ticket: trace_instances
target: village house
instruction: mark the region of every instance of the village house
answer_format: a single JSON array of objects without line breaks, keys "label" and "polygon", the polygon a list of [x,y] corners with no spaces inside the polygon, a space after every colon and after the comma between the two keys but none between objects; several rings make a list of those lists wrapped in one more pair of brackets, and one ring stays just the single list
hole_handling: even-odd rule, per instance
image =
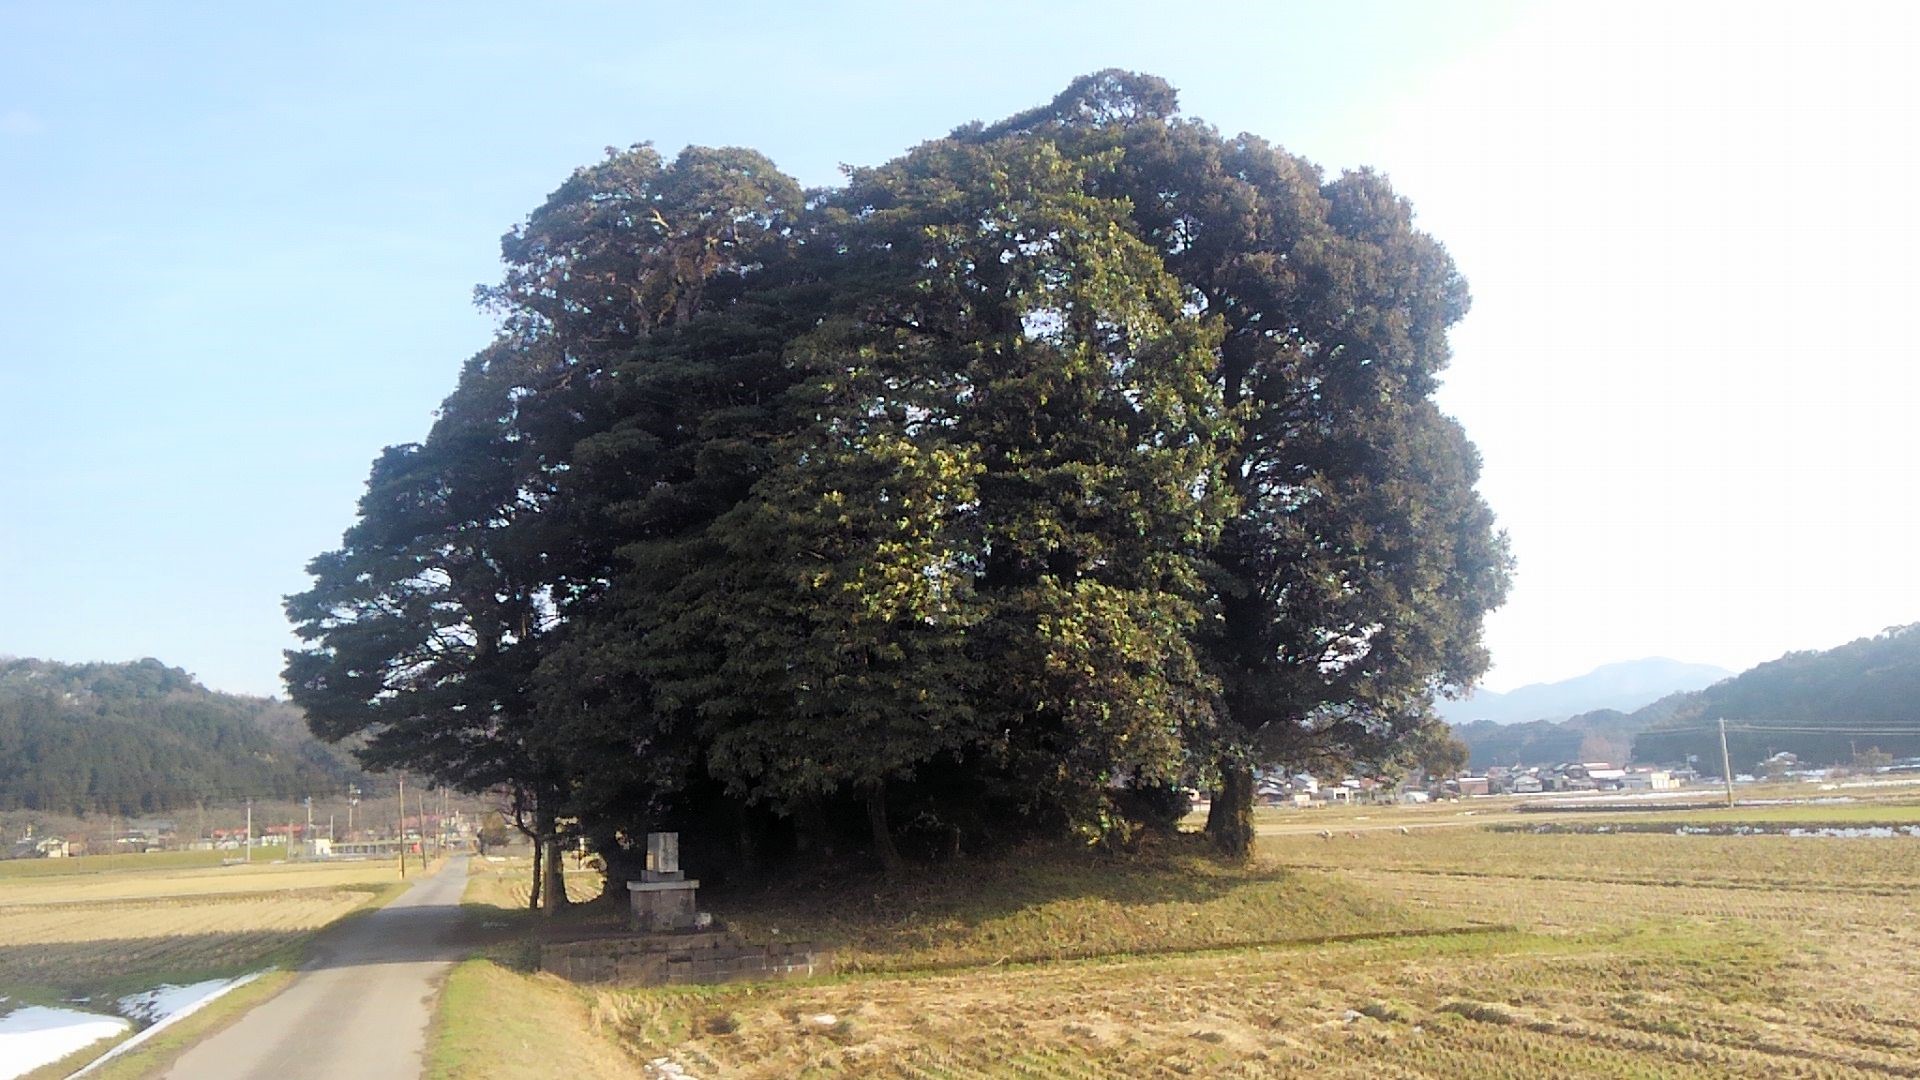
[{"label": "village house", "polygon": [[1448,786],[1461,797],[1489,795],[1491,791],[1489,777],[1483,776],[1463,776],[1448,782]]},{"label": "village house", "polygon": [[1676,790],[1681,786],[1669,771],[1663,770],[1641,769],[1627,771],[1622,781],[1622,789],[1630,791],[1659,791]]}]

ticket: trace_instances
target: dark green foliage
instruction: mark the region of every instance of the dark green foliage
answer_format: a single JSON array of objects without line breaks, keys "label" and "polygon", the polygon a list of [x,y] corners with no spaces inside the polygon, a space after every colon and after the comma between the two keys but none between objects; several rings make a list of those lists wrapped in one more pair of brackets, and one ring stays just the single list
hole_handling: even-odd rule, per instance
[{"label": "dark green foliage", "polygon": [[505,847],[509,840],[507,823],[503,815],[497,811],[490,811],[483,816],[475,838],[480,853],[485,854],[488,849]]},{"label": "dark green foliage", "polygon": [[[1700,691],[1672,694],[1629,714],[1602,709],[1563,721],[1502,725],[1482,720],[1456,727],[1455,733],[1471,747],[1473,767],[1627,759],[1648,764],[1684,764],[1692,757],[1704,774],[1720,772],[1719,718],[1729,721],[1728,748],[1736,772],[1758,773],[1761,760],[1781,751],[1793,753],[1809,766],[1852,764],[1857,753],[1876,748],[1898,757],[1920,755],[1920,625],[1900,627],[1829,650],[1791,653]],[[1846,729],[1899,729],[1910,734],[1861,734]],[[1802,729],[1757,731],[1748,727]]]},{"label": "dark green foliage", "polygon": [[1128,820],[1153,831],[1165,833],[1175,832],[1182,821],[1193,809],[1193,799],[1188,790],[1175,784],[1165,783],[1128,784],[1115,793],[1114,800],[1117,811]]},{"label": "dark green foliage", "polygon": [[1174,117],[1174,92],[1158,80],[1107,71],[1078,81],[1048,107],[926,144],[831,191],[806,193],[750,150],[689,148],[670,163],[642,145],[578,172],[503,242],[505,281],[482,295],[504,318],[499,340],[470,364],[426,442],[386,452],[341,550],[314,561],[315,588],[288,603],[308,647],[289,656],[288,680],[322,734],[365,736],[367,760],[418,768],[462,787],[508,784],[551,822],[564,813],[615,863],[647,828],[678,826],[743,867],[763,854],[864,842],[891,865],[897,836],[930,853],[1033,832],[1124,833],[1129,811],[1164,819],[1142,794],[1221,766],[1244,804],[1254,761],[1386,760],[1439,688],[1466,684],[1484,665],[1478,619],[1504,592],[1506,552],[1475,494],[1473,448],[1429,400],[1466,293],[1449,261],[1380,178],[1363,173],[1325,182],[1309,163]]},{"label": "dark green foliage", "polygon": [[[1402,736],[1423,726],[1434,693],[1469,685],[1487,666],[1479,621],[1505,597],[1509,558],[1487,507],[1473,491],[1479,460],[1457,424],[1440,413],[1430,398],[1448,358],[1445,332],[1467,309],[1467,290],[1441,246],[1412,227],[1412,208],[1378,175],[1363,170],[1326,181],[1316,167],[1248,135],[1226,140],[1204,124],[1174,118],[1172,89],[1150,77],[1105,71],[1078,81],[1049,106],[990,128],[957,132],[968,140],[1046,139],[1089,167],[1098,190],[1127,198],[1138,235],[1158,250],[1195,307],[1222,327],[1215,383],[1238,425],[1221,449],[1238,511],[1210,551],[1218,616],[1200,642],[1221,682],[1220,770],[1240,774],[1260,760],[1300,768],[1389,759]],[[1244,853],[1246,832],[1222,819],[1212,830],[1226,851]],[[1252,786],[1236,776],[1228,786],[1250,799]]]},{"label": "dark green foliage", "polygon": [[73,665],[34,660],[0,660],[0,810],[26,809],[61,814],[158,812],[214,801],[250,797],[291,799],[339,791],[362,776],[343,755],[315,741],[305,730],[297,710],[276,701],[211,692],[182,671],[149,659],[133,663]]},{"label": "dark green foliage", "polygon": [[1469,747],[1456,736],[1445,722],[1433,719],[1407,735],[1399,749],[1398,763],[1408,768],[1417,768],[1433,778],[1453,777],[1467,768],[1470,755]]}]

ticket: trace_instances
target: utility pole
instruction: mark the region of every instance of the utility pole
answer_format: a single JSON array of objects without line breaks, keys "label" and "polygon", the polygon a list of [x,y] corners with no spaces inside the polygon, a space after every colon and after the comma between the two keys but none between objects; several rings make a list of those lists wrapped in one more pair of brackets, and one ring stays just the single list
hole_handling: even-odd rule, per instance
[{"label": "utility pole", "polygon": [[248,798],[246,805],[246,816],[245,837],[243,845],[244,855],[244,860],[250,864],[252,845],[252,799]]},{"label": "utility pole", "polygon": [[400,876],[404,880],[406,872],[406,863],[404,818],[405,814],[404,783],[404,774],[399,779],[399,816],[397,824],[399,863]]},{"label": "utility pole", "polygon": [[1733,777],[1730,765],[1730,759],[1726,735],[1726,723],[1723,717],[1718,721],[1723,761],[1723,775],[1725,779],[1727,806],[1732,807],[1735,801],[1733,791]]},{"label": "utility pole", "polygon": [[348,785],[348,819],[347,836],[350,841],[354,830],[355,809],[360,799],[361,791],[357,785]]},{"label": "utility pole", "polygon": [[314,854],[313,843],[313,816],[312,799],[310,795],[305,798],[305,804],[307,820],[306,827],[302,837],[304,846],[308,855]]},{"label": "utility pole", "polygon": [[421,822],[422,849],[421,858],[421,865],[423,874],[427,867],[427,850],[426,841],[427,833],[425,821],[426,815],[426,805],[424,801],[424,788],[416,792],[416,804]]}]

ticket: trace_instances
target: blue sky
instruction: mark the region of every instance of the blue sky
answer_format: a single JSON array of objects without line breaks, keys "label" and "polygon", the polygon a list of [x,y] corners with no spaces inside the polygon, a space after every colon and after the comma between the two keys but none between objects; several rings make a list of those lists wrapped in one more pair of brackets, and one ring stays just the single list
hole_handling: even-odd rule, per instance
[{"label": "blue sky", "polygon": [[1442,403],[1461,416],[1487,457],[1486,491],[1522,559],[1513,603],[1490,622],[1495,687],[1574,674],[1606,661],[1659,653],[1735,666],[1920,619],[1912,367],[1915,227],[1916,24],[1903,5],[1840,6],[1809,22],[1797,7],[1475,4],[488,5],[0,4],[0,454],[0,653],[78,660],[157,656],[224,690],[275,693],[286,633],[278,598],[304,586],[303,564],[348,526],[367,465],[382,446],[417,438],[492,324],[471,305],[472,288],[497,276],[497,238],[579,165],[629,143],[752,145],[808,184],[833,183],[840,163],[874,164],[970,119],[992,120],[1046,100],[1079,73],[1115,65],[1166,76],[1193,115],[1269,137],[1330,167],[1382,166],[1460,260],[1477,296]]}]

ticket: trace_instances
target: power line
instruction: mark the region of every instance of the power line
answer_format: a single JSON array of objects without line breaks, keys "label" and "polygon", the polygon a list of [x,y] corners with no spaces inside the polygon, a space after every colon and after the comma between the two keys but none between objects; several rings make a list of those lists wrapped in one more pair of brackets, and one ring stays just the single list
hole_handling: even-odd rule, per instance
[{"label": "power line", "polygon": [[1767,734],[1771,732],[1786,732],[1786,734],[1915,734],[1920,737],[1920,728],[1826,728],[1812,724],[1801,726],[1789,726],[1783,723],[1776,726],[1759,726],[1759,724],[1728,724],[1728,730],[1737,730]]},{"label": "power line", "polygon": [[[1749,724],[1729,721],[1725,726],[1728,732],[1806,734],[1867,734],[1920,736],[1920,725],[1901,727],[1880,726],[1874,727],[1856,726],[1782,725]],[[1637,734],[1641,735],[1679,735],[1715,733],[1718,729],[1712,725],[1680,728],[1649,728]]]}]

